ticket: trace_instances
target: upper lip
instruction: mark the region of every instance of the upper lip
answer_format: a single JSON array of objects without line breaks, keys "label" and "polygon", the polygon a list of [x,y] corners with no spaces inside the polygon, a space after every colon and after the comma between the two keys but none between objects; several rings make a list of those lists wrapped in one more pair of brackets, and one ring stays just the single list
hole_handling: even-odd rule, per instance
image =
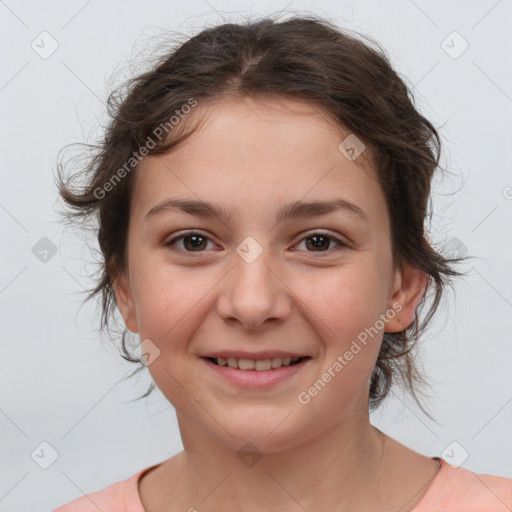
[{"label": "upper lip", "polygon": [[298,357],[310,357],[303,354],[283,351],[273,350],[264,351],[255,353],[246,351],[237,351],[227,350],[225,351],[217,351],[208,353],[200,356],[203,357],[217,358],[221,357],[226,359],[228,358],[262,360],[275,358]]}]

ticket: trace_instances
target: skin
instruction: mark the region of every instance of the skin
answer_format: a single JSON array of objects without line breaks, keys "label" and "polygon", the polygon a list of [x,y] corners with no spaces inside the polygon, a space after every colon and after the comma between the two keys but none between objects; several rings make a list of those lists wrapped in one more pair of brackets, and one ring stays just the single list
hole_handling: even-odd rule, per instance
[{"label": "skin", "polygon": [[[242,509],[246,511],[349,510],[412,510],[439,469],[438,463],[394,441],[370,424],[368,408],[369,380],[385,332],[399,331],[410,324],[426,284],[426,275],[408,266],[396,269],[392,261],[390,224],[385,198],[372,167],[369,147],[352,162],[337,149],[349,133],[316,106],[285,98],[261,99],[243,98],[198,105],[189,116],[204,115],[204,126],[166,155],[146,158],[139,167],[130,213],[127,270],[115,281],[116,299],[128,329],[157,346],[161,353],[147,366],[157,386],[176,409],[184,450],[151,470],[139,481],[139,493],[146,511]],[[298,373],[268,390],[242,389],[222,381],[199,360],[199,354],[229,348],[250,350],[282,349],[311,355],[312,360]],[[396,303],[402,308],[306,406],[298,402],[297,394],[310,388],[363,331]],[[278,207],[294,200],[327,200],[340,198],[354,203],[368,215],[367,223],[343,210],[319,216],[275,221]],[[198,217],[174,210],[145,221],[145,214],[159,202],[170,197],[200,199],[234,209],[230,220]],[[255,239],[264,252],[249,264],[235,250],[248,235]],[[256,446],[262,457],[252,468],[241,463],[236,454],[248,441]],[[198,250],[189,239],[175,241],[174,248],[165,244],[192,228],[206,236]],[[343,247],[328,239],[316,249],[310,237],[320,229],[351,245]]]}]

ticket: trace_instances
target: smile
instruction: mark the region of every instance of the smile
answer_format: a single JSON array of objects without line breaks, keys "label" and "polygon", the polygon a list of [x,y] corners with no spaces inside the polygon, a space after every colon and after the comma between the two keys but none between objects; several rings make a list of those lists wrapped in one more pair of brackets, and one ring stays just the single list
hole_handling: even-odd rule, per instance
[{"label": "smile", "polygon": [[288,357],[282,358],[278,357],[270,359],[252,360],[254,359],[238,359],[233,357],[227,358],[220,357],[216,358],[207,358],[211,361],[219,366],[225,367],[228,366],[232,368],[247,371],[267,371],[280,368],[284,366],[292,366],[300,362],[300,361],[306,357]]},{"label": "smile", "polygon": [[291,358],[275,358],[263,360],[248,360],[248,359],[200,357],[208,369],[212,371],[215,377],[238,387],[249,389],[269,387],[281,382],[298,373],[306,366],[312,358],[308,356],[297,358],[292,362]]}]

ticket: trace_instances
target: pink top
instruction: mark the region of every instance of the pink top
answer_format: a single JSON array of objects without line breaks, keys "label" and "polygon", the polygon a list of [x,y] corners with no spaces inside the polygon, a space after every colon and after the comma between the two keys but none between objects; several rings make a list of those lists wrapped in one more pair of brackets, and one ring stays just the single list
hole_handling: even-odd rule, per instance
[{"label": "pink top", "polygon": [[[440,468],[426,492],[412,512],[510,512],[512,508],[512,479],[510,478],[475,473],[463,468],[453,468],[444,459],[437,457],[431,457],[440,463]],[[90,493],[74,500],[52,511],[53,512],[89,512],[101,510],[103,512],[145,512],[139,496],[137,484],[141,475],[159,465],[157,464],[140,471],[124,481],[117,482],[100,491]]]}]

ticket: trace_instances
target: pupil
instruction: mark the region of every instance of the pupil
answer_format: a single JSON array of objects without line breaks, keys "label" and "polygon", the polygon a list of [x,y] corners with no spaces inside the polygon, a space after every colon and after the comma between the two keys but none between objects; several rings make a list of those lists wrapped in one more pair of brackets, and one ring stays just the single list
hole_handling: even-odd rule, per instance
[{"label": "pupil", "polygon": [[[200,240],[202,239],[204,244],[204,237],[200,235],[191,235],[185,238],[185,244],[187,244],[186,240],[193,240],[192,245],[193,248],[201,248],[201,242]],[[199,238],[199,242],[198,240]]]},{"label": "pupil", "polygon": [[313,236],[308,239],[309,240],[313,240],[316,242],[313,242],[313,247],[317,248],[321,248],[322,246],[322,242],[318,242],[319,238],[320,239],[325,243],[327,240],[327,244],[329,243],[328,239],[326,236],[322,235],[318,236]]}]

